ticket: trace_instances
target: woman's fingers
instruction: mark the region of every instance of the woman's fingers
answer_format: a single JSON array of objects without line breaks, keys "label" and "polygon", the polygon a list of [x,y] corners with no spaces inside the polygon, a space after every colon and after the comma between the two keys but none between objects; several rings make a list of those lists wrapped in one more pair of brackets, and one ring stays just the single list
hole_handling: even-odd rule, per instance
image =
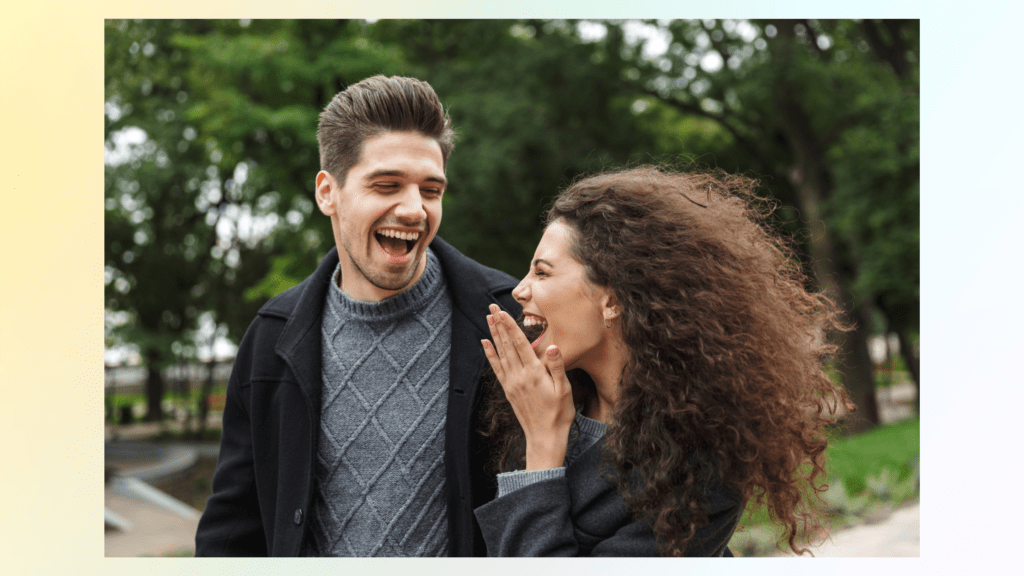
[{"label": "woman's fingers", "polygon": [[508,314],[500,310],[497,306],[492,304],[490,308],[493,320],[492,329],[492,336],[496,336],[495,345],[505,367],[510,370],[518,370],[524,367],[524,359],[517,348],[514,333],[523,334]]},{"label": "woman's fingers", "polygon": [[502,320],[502,326],[507,329],[507,334],[509,338],[509,342],[522,364],[527,365],[533,364],[536,359],[536,356],[530,342],[523,332],[508,313],[503,311],[498,313]]},{"label": "woman's fingers", "polygon": [[544,356],[544,364],[552,378],[555,394],[561,395],[567,392],[571,394],[571,386],[566,375],[564,367],[564,361],[557,345],[550,345],[546,350]]},{"label": "woman's fingers", "polygon": [[487,340],[481,340],[481,343],[484,349],[485,356],[500,383],[503,383],[505,379],[505,373],[500,360],[491,342]]},{"label": "woman's fingers", "polygon": [[571,388],[565,375],[564,364],[557,346],[549,347],[550,356],[538,359],[527,338],[509,315],[492,304],[487,320],[493,343],[482,341],[485,353],[526,436],[526,470],[544,469],[560,466],[564,461],[569,427],[575,412],[572,402]]},{"label": "woman's fingers", "polygon": [[501,317],[496,313],[501,310],[496,305],[491,305],[490,310],[492,314],[487,315],[486,318],[491,335],[493,341],[484,344],[486,356],[501,384],[508,391],[509,385],[514,385],[510,380],[517,375],[517,365],[513,362],[515,354],[510,348],[505,332],[502,328]]}]

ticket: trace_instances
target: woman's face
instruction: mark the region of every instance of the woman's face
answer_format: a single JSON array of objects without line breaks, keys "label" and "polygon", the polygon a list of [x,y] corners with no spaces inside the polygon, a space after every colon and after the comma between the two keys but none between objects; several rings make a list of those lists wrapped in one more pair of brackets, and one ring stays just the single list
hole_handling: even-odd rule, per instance
[{"label": "woman's face", "polygon": [[536,249],[529,272],[513,291],[513,295],[523,307],[527,335],[533,332],[528,327],[538,325],[543,327],[543,333],[531,342],[534,350],[539,357],[551,344],[557,344],[562,354],[566,368],[585,368],[594,361],[600,360],[602,347],[607,345],[611,330],[605,328],[603,315],[608,309],[610,290],[593,286],[586,280],[583,266],[570,254],[571,229],[559,220],[548,225]]}]

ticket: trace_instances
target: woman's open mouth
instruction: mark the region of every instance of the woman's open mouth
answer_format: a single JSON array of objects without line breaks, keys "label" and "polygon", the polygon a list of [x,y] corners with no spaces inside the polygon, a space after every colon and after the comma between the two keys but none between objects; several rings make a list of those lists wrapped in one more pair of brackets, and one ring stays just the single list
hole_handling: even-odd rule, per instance
[{"label": "woman's open mouth", "polygon": [[531,343],[535,349],[547,329],[547,323],[545,319],[535,315],[525,314],[520,323],[522,329],[524,334]]}]

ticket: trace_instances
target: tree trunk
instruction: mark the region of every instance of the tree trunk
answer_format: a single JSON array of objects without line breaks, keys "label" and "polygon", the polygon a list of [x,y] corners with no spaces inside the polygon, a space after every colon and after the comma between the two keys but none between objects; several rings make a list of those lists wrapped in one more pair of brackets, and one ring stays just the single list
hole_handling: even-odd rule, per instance
[{"label": "tree trunk", "polygon": [[915,406],[916,413],[920,415],[920,386],[919,363],[917,358],[914,353],[913,347],[904,327],[900,327],[895,330],[898,340],[900,348],[900,352],[907,366],[916,391]]},{"label": "tree trunk", "polygon": [[216,361],[213,355],[207,364],[208,368],[206,378],[203,384],[198,402],[198,415],[199,421],[196,435],[196,439],[202,441],[205,435],[209,410],[209,399],[215,380],[215,371]]},{"label": "tree trunk", "polygon": [[843,345],[840,351],[839,360],[844,385],[849,395],[858,408],[857,412],[848,416],[843,423],[843,430],[847,435],[862,432],[876,426],[880,423],[873,365],[868,348],[868,340],[871,334],[870,316],[865,303],[850,311],[850,319],[856,323],[853,330],[843,334]]},{"label": "tree trunk", "polygon": [[193,413],[189,400],[192,388],[190,375],[191,371],[185,372],[184,367],[181,375],[180,388],[181,397],[184,401],[182,403],[185,407],[186,412],[185,416],[185,420],[182,427],[183,437],[187,437],[192,433],[193,425]]},{"label": "tree trunk", "polygon": [[814,173],[815,169],[805,161],[791,174],[801,202],[801,210],[810,227],[811,268],[820,288],[854,324],[854,330],[839,334],[836,369],[841,374],[843,384],[857,408],[857,412],[848,416],[843,424],[844,432],[850,434],[861,432],[877,425],[879,421],[875,392],[874,373],[867,344],[870,333],[869,317],[860,307],[853,308],[851,295],[839,279],[840,273],[835,263],[835,249],[826,229],[820,213],[822,188],[817,177],[805,178],[803,173]]},{"label": "tree trunk", "polygon": [[162,407],[162,402],[164,394],[164,385],[163,378],[160,371],[160,351],[154,348],[150,348],[146,352],[148,375],[146,387],[147,405],[147,412],[144,420],[151,422],[157,422],[161,421],[163,416]]},{"label": "tree trunk", "polygon": [[[842,377],[843,384],[857,408],[857,412],[847,417],[842,427],[847,434],[860,432],[875,426],[879,422],[875,393],[874,375],[867,344],[870,328],[867,315],[853,308],[853,298],[842,282],[842,276],[837,264],[835,245],[825,226],[822,210],[824,199],[828,196],[829,184],[825,154],[826,146],[813,131],[810,120],[799,99],[800,91],[794,87],[778,86],[779,97],[777,104],[780,125],[793,151],[795,161],[788,176],[796,191],[803,220],[808,224],[811,268],[819,287],[855,324],[855,329],[840,335],[837,368]],[[779,46],[781,53],[792,47],[792,28],[780,23],[778,27],[783,41],[791,44]]]},{"label": "tree trunk", "polygon": [[920,414],[920,384],[919,361],[914,352],[912,343],[908,335],[907,322],[898,312],[902,308],[887,306],[884,298],[878,298],[878,307],[886,318],[889,331],[897,335],[901,355],[905,362],[912,381],[916,390],[915,408],[918,415]]}]

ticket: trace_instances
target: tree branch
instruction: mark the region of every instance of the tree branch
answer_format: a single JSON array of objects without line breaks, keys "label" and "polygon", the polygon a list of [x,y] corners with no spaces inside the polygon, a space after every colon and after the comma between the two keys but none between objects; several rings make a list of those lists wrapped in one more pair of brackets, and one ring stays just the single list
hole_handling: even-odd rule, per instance
[{"label": "tree branch", "polygon": [[729,121],[724,116],[708,112],[699,106],[692,103],[684,102],[674,98],[663,96],[654,90],[645,87],[639,89],[643,92],[654,97],[684,113],[696,115],[713,120],[729,132],[742,149],[761,164],[761,171],[768,174],[775,175],[771,164],[757,146],[747,138]]},{"label": "tree branch", "polygon": [[898,78],[905,81],[909,75],[909,70],[904,53],[905,47],[902,37],[902,21],[888,20],[883,21],[891,37],[892,43],[887,43],[883,38],[876,23],[872,20],[863,20],[862,25],[866,40],[878,58],[888,63]]},{"label": "tree branch", "polygon": [[809,43],[813,51],[826,63],[831,61],[831,53],[822,50],[818,44],[818,36],[809,20],[806,19],[797,21],[803,24],[809,37]]}]

